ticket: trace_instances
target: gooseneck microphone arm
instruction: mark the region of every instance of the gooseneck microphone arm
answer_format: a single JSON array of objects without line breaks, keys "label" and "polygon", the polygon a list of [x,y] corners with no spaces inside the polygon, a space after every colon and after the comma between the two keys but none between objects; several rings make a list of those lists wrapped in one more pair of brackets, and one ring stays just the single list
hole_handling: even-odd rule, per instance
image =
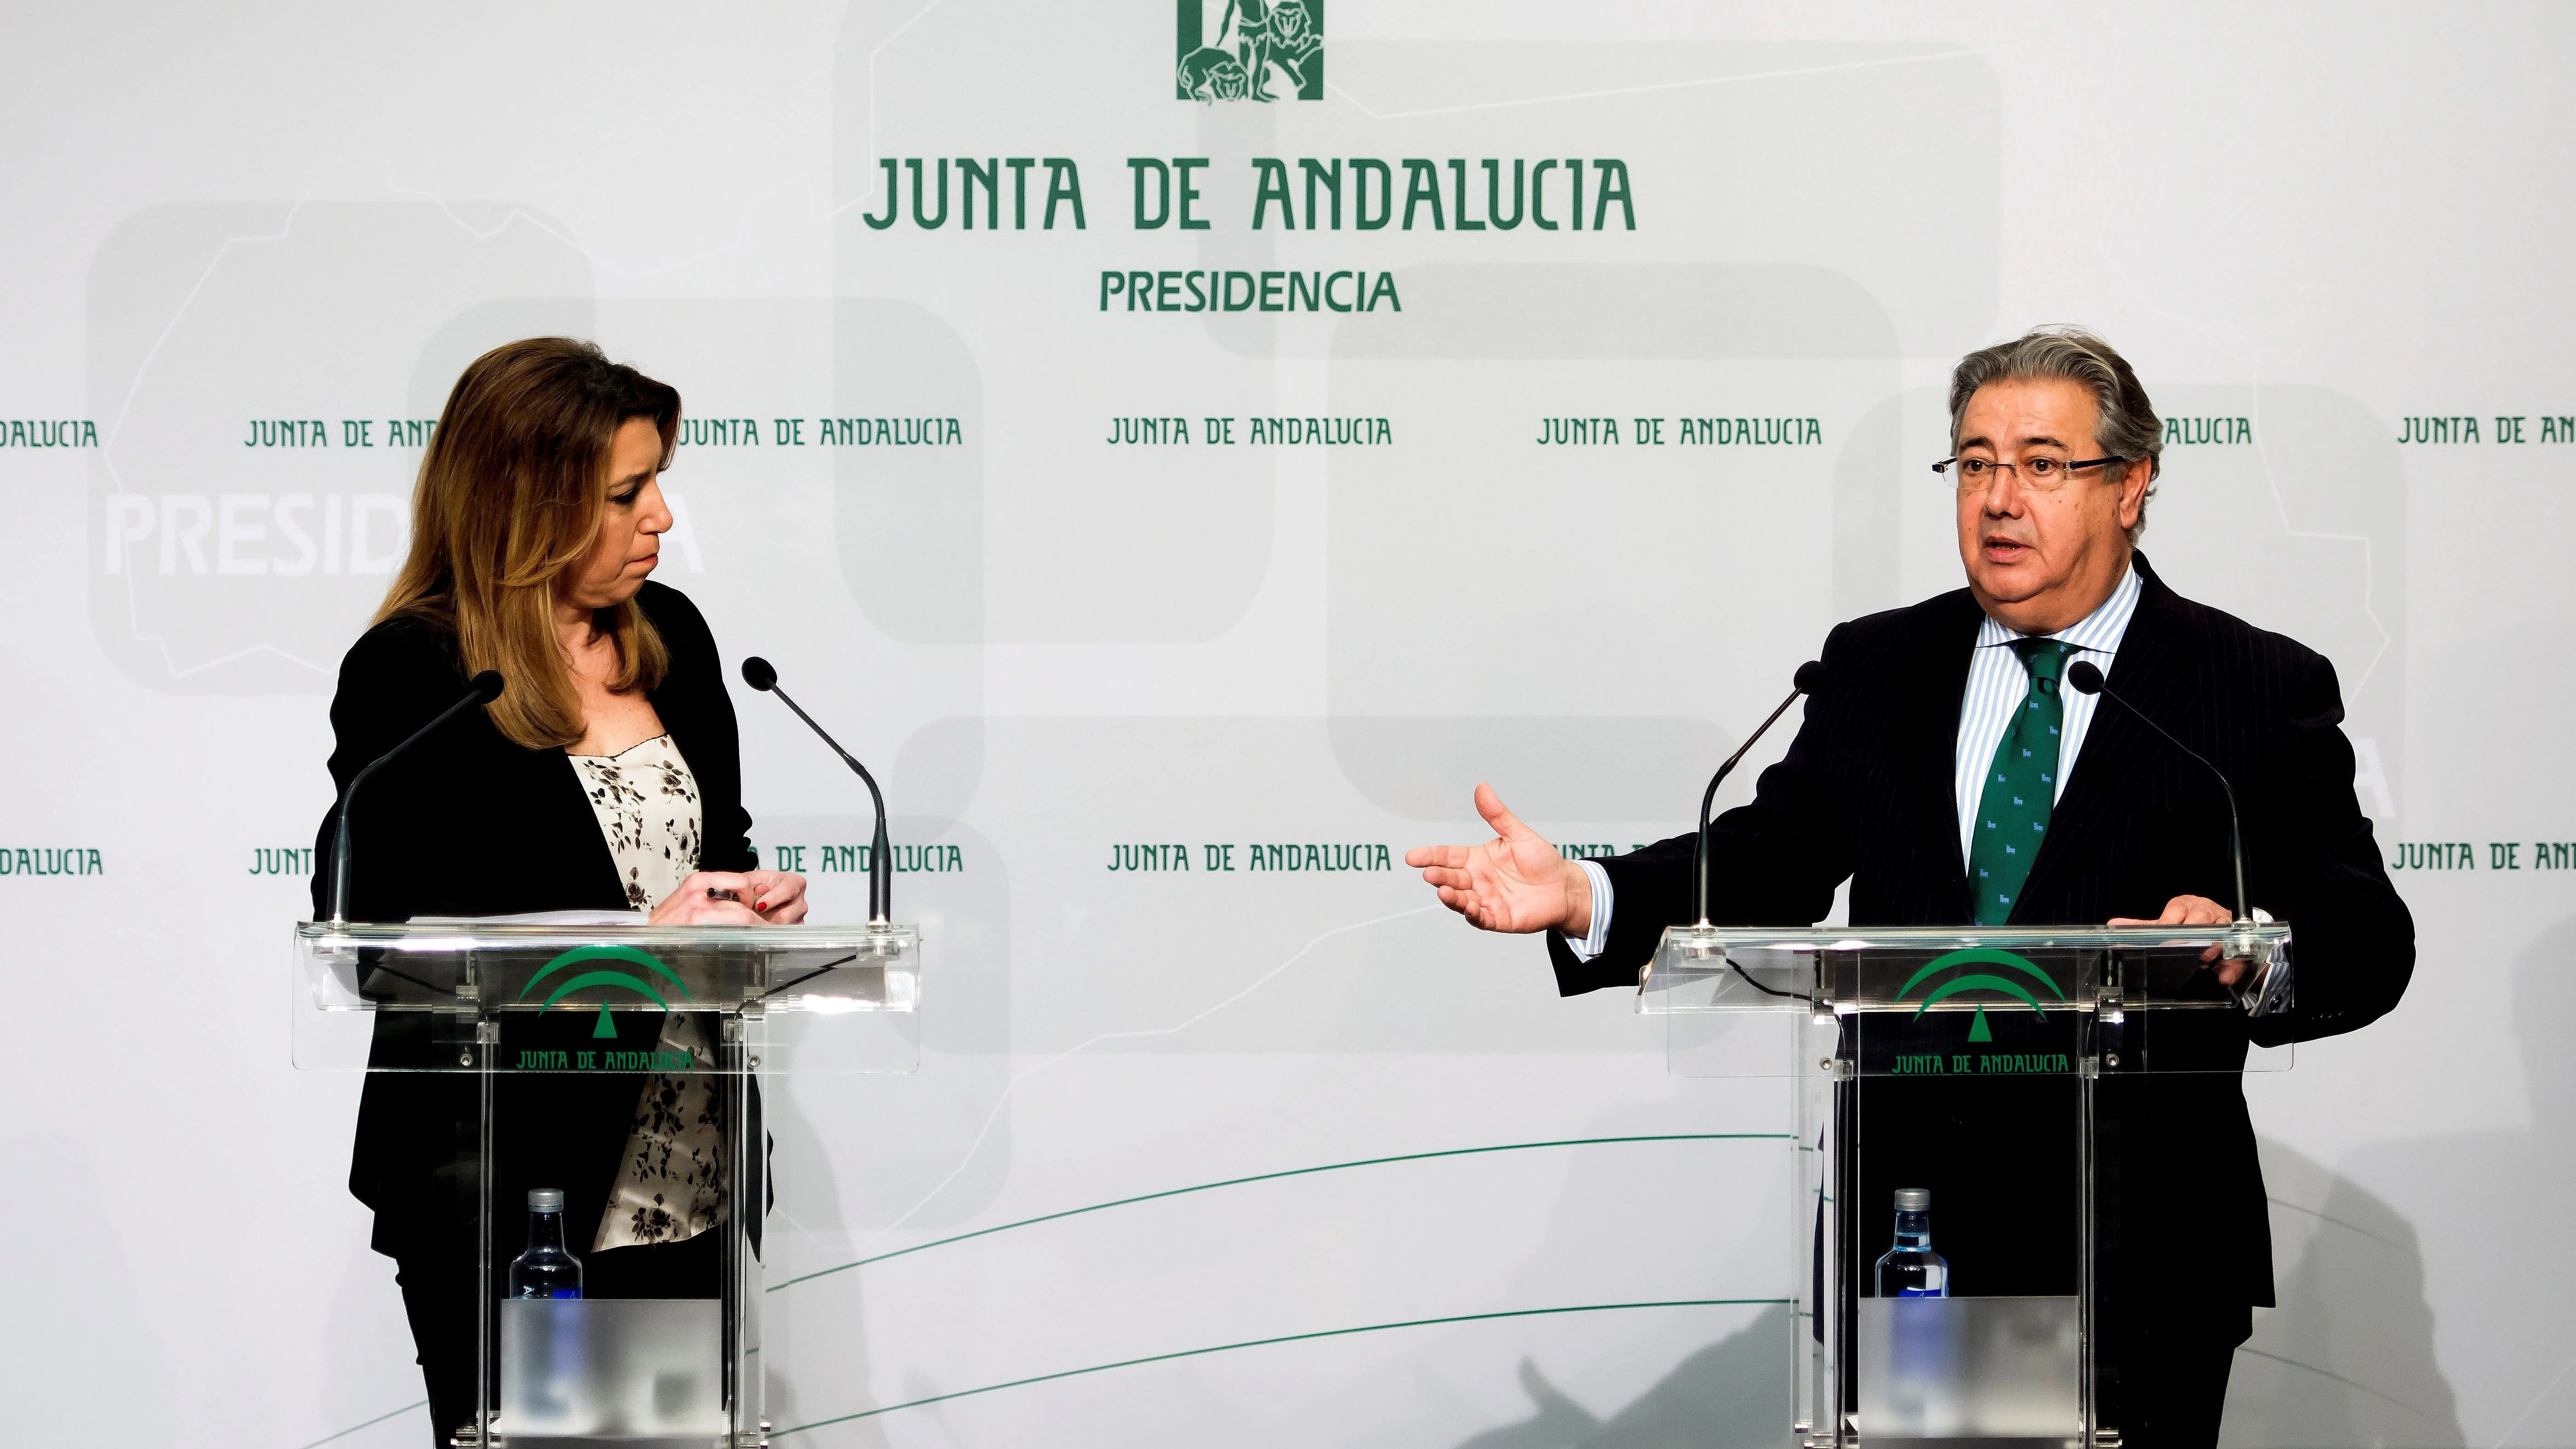
[{"label": "gooseneck microphone arm", "polygon": [[2243,925],[2252,922],[2247,906],[2244,870],[2245,860],[2237,803],[2230,781],[2223,771],[2108,687],[2099,668],[2088,660],[2071,663],[2065,671],[2065,681],[2081,692],[2111,699],[2186,756],[2200,764],[2217,778],[2225,797],[2230,819],[2231,850],[2236,900],[2234,924]]},{"label": "gooseneck microphone arm", "polygon": [[744,659],[741,668],[742,677],[753,689],[774,694],[856,773],[869,789],[875,809],[875,828],[869,868],[869,925],[876,926],[890,924],[891,863],[885,806],[878,784],[868,770],[842,747],[777,685],[777,672],[765,659],[755,656]]},{"label": "gooseneck microphone arm", "polygon": [[469,709],[489,703],[503,693],[503,678],[497,671],[484,671],[474,676],[465,695],[432,720],[357,772],[340,794],[336,807],[331,867],[330,924],[345,924],[350,878],[349,811],[359,790],[375,772]]},{"label": "gooseneck microphone arm", "polygon": [[1747,753],[1801,695],[1814,695],[1822,689],[1826,673],[1820,662],[1811,661],[1801,665],[1793,676],[1793,691],[1718,769],[1703,795],[1695,841],[1693,884],[1696,925],[1704,928],[1710,925],[1708,901],[1710,888],[1707,834],[1710,812],[1717,789]]}]

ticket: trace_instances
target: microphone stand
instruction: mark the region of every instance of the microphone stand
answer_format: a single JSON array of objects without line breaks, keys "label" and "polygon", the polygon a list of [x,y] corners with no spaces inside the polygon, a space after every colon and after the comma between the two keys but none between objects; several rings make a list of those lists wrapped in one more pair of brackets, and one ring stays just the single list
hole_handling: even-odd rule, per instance
[{"label": "microphone stand", "polygon": [[[2083,693],[2108,698],[2183,754],[2208,770],[2220,783],[2229,815],[2231,855],[2236,901],[2229,929],[2219,948],[2222,959],[2256,963],[2264,960],[2262,945],[2253,934],[2258,924],[2249,910],[2245,881],[2245,859],[2238,808],[2232,785],[2225,773],[2108,686],[2098,666],[2080,659],[2067,667],[2064,681]],[[2257,970],[2250,989],[2237,988],[2239,996],[2261,999],[2273,992],[2269,966]]]},{"label": "microphone stand", "polygon": [[2232,925],[2247,926],[2254,924],[2248,908],[2244,872],[2245,863],[2238,808],[2231,782],[2223,771],[2115,692],[2109,689],[2097,665],[2080,659],[2068,667],[2064,679],[2081,692],[2110,699],[2178,750],[2210,772],[2220,784],[2228,810],[2236,903]]},{"label": "microphone stand", "polygon": [[774,694],[856,773],[869,789],[875,809],[875,827],[869,870],[869,923],[873,928],[890,925],[891,861],[885,807],[879,785],[864,766],[844,749],[789,696],[777,686],[776,670],[764,658],[746,658],[741,667],[742,677],[752,688]]},{"label": "microphone stand", "polygon": [[503,692],[503,678],[497,671],[484,671],[473,677],[466,695],[390,750],[361,769],[340,794],[335,814],[329,924],[345,926],[350,877],[349,812],[359,789],[380,769],[465,711],[491,702]]},{"label": "microphone stand", "polygon": [[1746,754],[1802,694],[1812,695],[1822,687],[1824,673],[1822,664],[1810,660],[1795,672],[1792,692],[1719,768],[1704,791],[1695,838],[1693,884],[1696,927],[1711,928],[1708,903],[1710,889],[1707,832],[1715,792]]},{"label": "microphone stand", "polygon": [[[1814,695],[1825,685],[1825,671],[1820,662],[1810,661],[1796,669],[1790,694],[1716,771],[1703,794],[1694,841],[1693,885],[1695,925],[1688,929],[1699,932],[1713,932],[1708,903],[1711,890],[1708,839],[1709,817],[1716,791],[1750,750],[1802,695]],[[1757,981],[1728,955],[1724,962],[1745,984],[1764,994],[1815,1002],[1807,993],[1779,990]],[[1691,954],[1705,954],[1705,947]],[[1640,991],[1646,986],[1641,977]],[[1652,963],[1645,969],[1651,975]]]}]

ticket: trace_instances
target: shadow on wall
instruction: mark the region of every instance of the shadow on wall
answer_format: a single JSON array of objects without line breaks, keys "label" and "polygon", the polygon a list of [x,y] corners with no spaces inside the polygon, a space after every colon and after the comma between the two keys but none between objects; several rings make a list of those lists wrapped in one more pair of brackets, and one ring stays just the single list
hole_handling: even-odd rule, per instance
[{"label": "shadow on wall", "polygon": [[[2274,1444],[2461,1444],[2544,1447],[2576,1443],[2576,1265],[2552,1247],[2568,1202],[2576,1197],[2576,1055],[2565,1050],[2565,1024],[2576,1012],[2576,917],[2544,930],[2514,963],[2509,1010],[2526,1087],[2530,1125],[2380,1143],[2358,1150],[2342,1164],[2351,1177],[2322,1179],[2317,1196],[2302,1196],[2274,1178],[2275,1199],[2313,1206],[2319,1222],[2311,1251],[2283,1275],[2283,1307],[2267,1317],[2285,1321],[2276,1336],[2260,1321],[2251,1348],[2280,1353],[2355,1382],[2282,1391],[2318,1401],[2309,1418],[2270,1425],[2247,1403],[2246,1433],[2235,1431],[2238,1403],[2231,1393],[2231,1449]],[[2437,1328],[2450,1379],[2432,1369],[2432,1317],[2422,1305],[2421,1281],[2438,1280],[2449,1312]],[[2410,1222],[2428,1225],[2419,1268]],[[2351,1185],[2367,1181],[2392,1200],[2386,1204]],[[2276,1234],[2300,1214],[2275,1214]],[[2239,1357],[2240,1376],[2261,1360]],[[2363,1275],[2381,1262],[2377,1282]]]},{"label": "shadow on wall", "polygon": [[2465,1444],[2454,1392],[2435,1359],[2434,1314],[2426,1297],[2425,1266],[2414,1227],[2394,1207],[2356,1184],[2268,1139],[2259,1145],[2270,1203],[2279,1307],[2258,1311],[2253,1336],[2235,1357],[2221,1439],[2226,1449],[2288,1449],[2292,1446],[2457,1446]]},{"label": "shadow on wall", "polygon": [[1787,1444],[1790,1431],[1779,1410],[1792,1399],[1789,1356],[1781,1352],[1790,1335],[1790,1306],[1769,1307],[1744,1328],[1684,1358],[1666,1377],[1607,1420],[1599,1419],[1551,1385],[1534,1362],[1524,1359],[1518,1376],[1535,1409],[1528,1420],[1476,1434],[1457,1449],[1651,1449],[1685,1444],[1723,1449],[1770,1449]]},{"label": "shadow on wall", "polygon": [[[2254,1336],[2236,1359],[2221,1442],[2226,1449],[2312,1449],[2316,1446],[2463,1446],[2452,1388],[2437,1366],[2423,1261],[2412,1226],[2379,1197],[2274,1143],[2263,1143],[2264,1171],[2271,1188],[2281,1307],[2258,1314]],[[1528,1418],[1462,1440],[1457,1449],[1638,1449],[1673,1445],[1778,1446],[1790,1438],[1778,1408],[1790,1398],[1789,1363],[1779,1349],[1787,1335],[1789,1307],[1777,1305],[1735,1333],[1690,1355],[1661,1381],[1605,1421],[1554,1387],[1534,1362],[1523,1360],[1518,1377],[1534,1408]]]},{"label": "shadow on wall", "polygon": [[98,1210],[107,1195],[88,1159],[89,1145],[61,1134],[25,1134],[7,1140],[7,1160],[41,1188],[13,1196],[8,1239],[0,1249],[0,1301],[13,1309],[7,1352],[0,1355],[0,1386],[15,1425],[9,1442],[152,1446],[175,1444],[174,1398],[167,1354],[143,1310],[144,1295],[113,1221]]}]

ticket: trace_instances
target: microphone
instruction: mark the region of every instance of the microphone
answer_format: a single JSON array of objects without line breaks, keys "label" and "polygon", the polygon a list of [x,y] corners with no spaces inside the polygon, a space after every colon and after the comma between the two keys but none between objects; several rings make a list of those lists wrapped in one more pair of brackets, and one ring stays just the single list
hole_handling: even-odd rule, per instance
[{"label": "microphone", "polygon": [[1793,676],[1793,691],[1719,768],[1704,792],[1695,840],[1694,888],[1696,924],[1702,928],[1710,926],[1708,903],[1710,889],[1707,832],[1714,793],[1750,749],[1802,694],[1811,696],[1820,692],[1826,682],[1826,671],[1819,661],[1810,661],[1799,666]]},{"label": "microphone", "polygon": [[870,790],[876,813],[875,830],[869,870],[869,925],[878,926],[890,924],[890,887],[891,865],[885,809],[881,791],[869,771],[843,748],[777,685],[777,672],[764,658],[753,656],[743,660],[740,673],[750,688],[774,694],[857,774]]},{"label": "microphone", "polygon": [[485,670],[472,677],[466,694],[428,723],[356,773],[340,795],[337,805],[332,854],[330,923],[346,924],[345,912],[350,882],[349,811],[357,792],[375,772],[468,709],[488,704],[502,694],[505,682],[497,671]]},{"label": "microphone", "polygon": [[2230,818],[2231,847],[2236,897],[2234,926],[2251,925],[2251,918],[2246,903],[2244,876],[2245,861],[2237,805],[2232,786],[2222,771],[2115,692],[2109,690],[2100,669],[2089,661],[2078,660],[2067,665],[2064,681],[2082,693],[2111,699],[2188,757],[2215,775],[2224,793]]}]

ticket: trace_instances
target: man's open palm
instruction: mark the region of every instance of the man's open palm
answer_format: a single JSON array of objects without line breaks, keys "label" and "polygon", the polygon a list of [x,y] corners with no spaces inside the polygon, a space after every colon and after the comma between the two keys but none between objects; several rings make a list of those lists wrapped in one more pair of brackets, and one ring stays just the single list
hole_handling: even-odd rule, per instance
[{"label": "man's open palm", "polygon": [[1425,881],[1436,888],[1440,900],[1482,930],[1525,934],[1555,927],[1577,934],[1589,928],[1590,896],[1588,879],[1569,866],[1550,843],[1513,816],[1488,784],[1477,785],[1474,798],[1479,813],[1496,832],[1496,838],[1478,846],[1430,846],[1407,851],[1407,866],[1422,868]]}]

